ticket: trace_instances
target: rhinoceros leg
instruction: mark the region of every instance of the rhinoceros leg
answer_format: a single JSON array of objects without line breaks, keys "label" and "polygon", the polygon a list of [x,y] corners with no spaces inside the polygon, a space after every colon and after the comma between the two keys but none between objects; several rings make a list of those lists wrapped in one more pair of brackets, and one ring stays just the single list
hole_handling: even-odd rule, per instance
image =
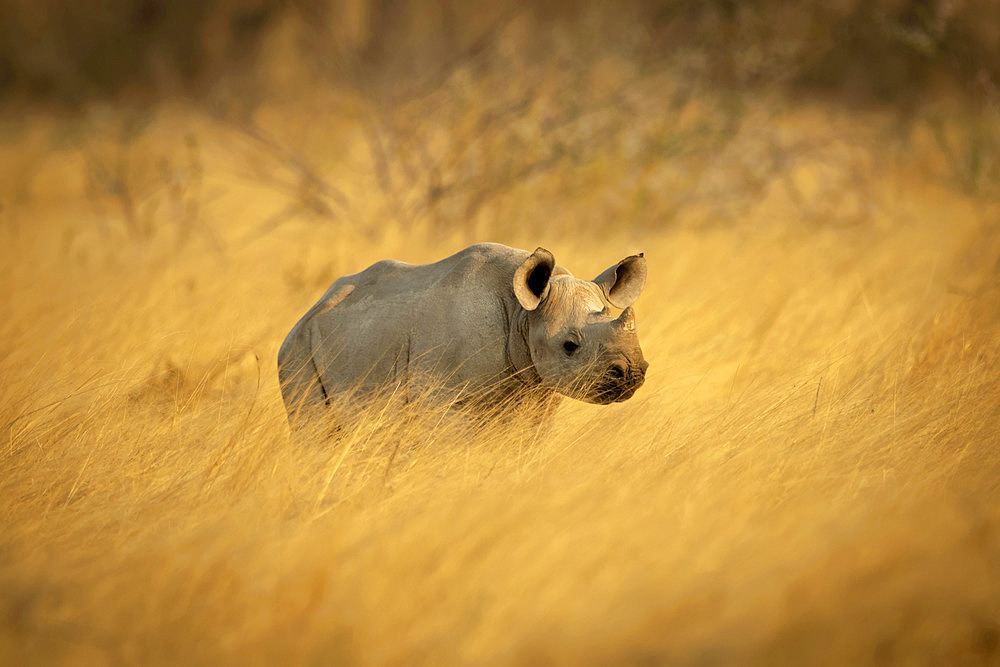
[{"label": "rhinoceros leg", "polygon": [[298,334],[298,338],[288,348],[288,353],[280,360],[279,371],[279,379],[281,392],[291,426],[295,428],[328,411],[329,405],[329,396],[323,384],[312,352],[312,337],[310,328],[306,327]]},{"label": "rhinoceros leg", "polygon": [[281,385],[282,395],[290,423],[293,427],[298,423],[308,421],[303,417],[312,416],[326,410],[329,404],[328,397],[312,359],[310,359],[295,370],[290,369],[281,374]]}]

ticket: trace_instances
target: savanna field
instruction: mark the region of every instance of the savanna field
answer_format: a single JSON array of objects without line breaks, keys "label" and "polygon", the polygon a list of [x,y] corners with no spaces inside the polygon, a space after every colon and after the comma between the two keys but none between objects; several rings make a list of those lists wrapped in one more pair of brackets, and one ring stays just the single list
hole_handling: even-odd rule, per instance
[{"label": "savanna field", "polygon": [[[455,53],[416,81],[404,63],[372,75],[367,61],[333,77],[295,66],[294,52],[320,53],[308,16],[280,19],[260,42],[254,73],[198,94],[91,98],[67,108],[13,95],[0,109],[0,664],[974,664],[1000,661],[1000,108],[966,99],[933,77],[917,100],[851,103],[791,86],[784,73],[763,85],[714,76],[705,50],[664,48],[642,13],[593,10],[570,21],[515,11],[469,21]],[[438,406],[372,412],[338,434],[291,438],[277,384],[276,352],[288,330],[337,277],[386,258],[429,263],[482,240],[547,250],[579,277],[591,278],[626,255],[644,251],[650,274],[635,313],[648,369],[646,384],[627,402],[602,407],[566,399],[544,429],[500,422],[474,428]],[[799,56],[735,41],[728,55],[733,71],[788,67]],[[341,56],[354,44],[351,31],[340,34]]]}]

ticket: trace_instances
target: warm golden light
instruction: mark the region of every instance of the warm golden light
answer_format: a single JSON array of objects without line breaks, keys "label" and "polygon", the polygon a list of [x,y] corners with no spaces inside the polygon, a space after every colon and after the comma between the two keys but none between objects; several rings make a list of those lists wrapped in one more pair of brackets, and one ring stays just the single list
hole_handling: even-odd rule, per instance
[{"label": "warm golden light", "polygon": [[[152,1],[121,20],[129,53],[112,53],[58,36],[74,15],[24,5],[0,11],[7,34],[15,18],[25,36],[0,48],[0,74],[11,82],[0,112],[0,663],[503,664],[989,662],[1000,653],[1000,129],[988,3],[826,2],[779,11],[766,3],[652,3],[546,8],[502,3],[475,12],[461,4],[358,2],[212,3],[189,16]],[[548,428],[477,427],[433,406],[361,415],[358,424],[303,445],[290,438],[274,367],[282,337],[337,277],[386,258],[429,263],[480,240],[547,249],[578,277],[595,277],[613,260],[643,251],[650,268],[634,311],[649,373],[633,399],[607,407],[565,400]],[[93,18],[96,39],[119,23]],[[199,43],[192,52],[174,29]]]}]

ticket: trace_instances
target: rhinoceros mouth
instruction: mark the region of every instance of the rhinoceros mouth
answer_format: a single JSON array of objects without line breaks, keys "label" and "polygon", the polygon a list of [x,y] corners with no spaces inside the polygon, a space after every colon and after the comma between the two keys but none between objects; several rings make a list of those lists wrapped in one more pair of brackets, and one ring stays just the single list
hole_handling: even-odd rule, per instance
[{"label": "rhinoceros mouth", "polygon": [[631,398],[635,393],[638,387],[630,387],[630,388],[621,393],[619,396],[614,399],[614,402],[623,402]]},{"label": "rhinoceros mouth", "polygon": [[595,388],[597,389],[592,398],[593,402],[604,405],[625,401],[632,397],[642,383],[635,384],[623,385],[618,383],[610,384],[602,384]]}]

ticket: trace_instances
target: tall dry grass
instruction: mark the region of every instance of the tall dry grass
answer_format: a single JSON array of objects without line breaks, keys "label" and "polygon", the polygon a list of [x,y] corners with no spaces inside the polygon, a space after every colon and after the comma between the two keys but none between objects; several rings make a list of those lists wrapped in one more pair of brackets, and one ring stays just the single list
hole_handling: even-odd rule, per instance
[{"label": "tall dry grass", "polygon": [[[253,663],[990,662],[1000,650],[1000,436],[1000,235],[988,137],[996,136],[996,118],[934,107],[904,121],[886,111],[841,111],[778,96],[742,97],[690,87],[676,72],[643,69],[625,55],[596,56],[562,79],[545,63],[521,62],[516,25],[505,53],[519,68],[460,68],[434,91],[390,105],[341,91],[266,105],[236,122],[178,105],[140,112],[94,107],[85,116],[7,118],[2,153],[0,378],[0,663]],[[385,257],[428,262],[482,239],[549,249],[577,275],[592,276],[627,253],[643,250],[650,263],[649,283],[637,306],[640,337],[651,365],[645,386],[627,403],[605,407],[566,401],[547,432],[505,424],[473,431],[433,408],[367,416],[351,431],[301,447],[289,440],[274,369],[277,348],[288,329],[334,278]]]}]

